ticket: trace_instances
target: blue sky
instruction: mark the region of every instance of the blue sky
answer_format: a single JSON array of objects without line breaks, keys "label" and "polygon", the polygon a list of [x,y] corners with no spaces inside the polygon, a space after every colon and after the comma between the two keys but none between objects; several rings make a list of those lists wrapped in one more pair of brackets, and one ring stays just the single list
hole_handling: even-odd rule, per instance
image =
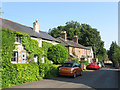
[{"label": "blue sky", "polygon": [[118,41],[118,3],[116,2],[55,2],[34,2],[36,3],[24,2],[5,2],[3,3],[2,4],[2,11],[4,12],[2,15],[2,17],[7,19],[27,25],[32,27],[33,21],[35,21],[35,19],[39,19],[39,22],[40,30],[48,32],[49,29],[52,28],[56,27],[60,25],[65,25],[66,22],[72,20],[80,22],[78,23],[83,23],[88,24],[94,28],[98,29],[99,32],[100,30],[100,34],[102,39],[105,43],[105,48],[108,49],[109,49],[110,45],[112,42],[113,41]]}]

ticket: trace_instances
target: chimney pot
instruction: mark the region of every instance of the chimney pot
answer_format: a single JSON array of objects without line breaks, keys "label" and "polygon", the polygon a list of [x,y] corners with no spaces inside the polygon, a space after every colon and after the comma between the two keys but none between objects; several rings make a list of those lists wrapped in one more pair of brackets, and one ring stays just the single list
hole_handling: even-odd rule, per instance
[{"label": "chimney pot", "polygon": [[78,36],[76,34],[73,38],[73,41],[77,43],[78,45]]},{"label": "chimney pot", "polygon": [[37,32],[38,34],[39,32],[39,25],[38,20],[37,18],[35,22],[33,22],[33,31]]},{"label": "chimney pot", "polygon": [[66,31],[62,31],[60,36],[66,41],[67,41],[67,35]]}]

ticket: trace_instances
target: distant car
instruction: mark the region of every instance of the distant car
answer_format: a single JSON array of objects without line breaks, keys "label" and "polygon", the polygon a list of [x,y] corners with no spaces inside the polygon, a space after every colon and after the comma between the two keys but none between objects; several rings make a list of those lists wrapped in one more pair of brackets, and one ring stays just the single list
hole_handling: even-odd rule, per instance
[{"label": "distant car", "polygon": [[104,62],[101,62],[102,67],[105,67]]},{"label": "distant car", "polygon": [[97,62],[97,65],[99,65],[99,68],[102,68],[102,66],[101,62]]},{"label": "distant car", "polygon": [[99,65],[96,64],[98,63],[90,63],[87,67],[87,69],[99,69]]},{"label": "distant car", "polygon": [[77,63],[71,62],[68,62],[64,63],[60,68],[59,66],[59,70],[58,74],[64,76],[71,76],[75,78],[76,76],[81,75],[82,75],[82,70],[79,64]]}]

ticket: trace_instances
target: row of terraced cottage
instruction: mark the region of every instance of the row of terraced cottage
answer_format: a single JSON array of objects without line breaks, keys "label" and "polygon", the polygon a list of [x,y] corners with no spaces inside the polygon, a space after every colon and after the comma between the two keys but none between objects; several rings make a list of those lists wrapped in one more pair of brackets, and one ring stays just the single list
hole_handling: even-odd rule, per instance
[{"label": "row of terraced cottage", "polygon": [[[24,25],[21,24],[13,21],[1,18],[0,17],[0,21],[2,21],[2,28],[6,28],[10,29],[14,31],[20,32],[24,32],[30,35],[31,37],[31,39],[37,40],[39,44],[39,47],[42,47],[42,41],[44,41],[54,44],[52,45],[61,44],[68,48],[69,54],[69,61],[71,57],[72,58],[77,58],[80,60],[78,61],[84,60],[88,60],[89,64],[90,63],[92,62],[94,57],[92,47],[86,47],[78,43],[78,37],[76,36],[73,37],[73,40],[67,40],[67,35],[66,31],[62,31],[60,37],[56,38],[53,37],[46,33],[47,32],[41,31],[39,29],[39,24],[37,19],[33,24],[33,27],[31,27]],[[13,56],[11,60],[11,63],[15,64],[20,63],[28,63],[27,57],[27,53],[23,46],[22,45],[20,36],[16,36],[16,41],[13,43],[16,44],[16,48],[13,51]],[[34,57],[34,62],[37,62],[37,56]],[[44,60],[44,55],[42,58],[42,63],[46,62]]]}]

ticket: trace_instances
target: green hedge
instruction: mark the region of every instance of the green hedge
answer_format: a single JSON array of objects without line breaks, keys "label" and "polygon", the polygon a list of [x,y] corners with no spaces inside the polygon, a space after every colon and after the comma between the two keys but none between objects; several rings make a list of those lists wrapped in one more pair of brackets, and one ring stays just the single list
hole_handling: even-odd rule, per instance
[{"label": "green hedge", "polygon": [[[38,44],[39,43],[35,40],[32,40],[30,36],[31,35],[29,35],[25,33],[21,33],[14,31],[13,31],[9,29],[0,29],[0,33],[2,33],[2,50],[1,48],[2,54],[2,70],[1,68],[2,74],[2,88],[7,88],[16,85],[22,84],[26,82],[30,82],[40,80],[41,76],[43,78],[51,78],[56,76],[57,74],[57,66],[53,65],[50,60],[48,60],[47,56],[48,48],[52,46],[52,44],[45,42],[43,42],[43,47],[39,47]],[[11,63],[11,59],[13,55],[13,51],[15,48],[15,44],[14,44],[16,36],[16,35],[20,35],[21,37],[22,44],[25,48],[26,50],[29,55],[30,56],[26,58],[29,60],[29,64],[13,64]],[[34,55],[38,55],[38,63],[34,63],[33,60]],[[45,56],[46,63],[42,64],[41,62],[41,58],[44,54]]]},{"label": "green hedge", "polygon": [[49,48],[48,51],[47,55],[48,59],[52,61],[56,64],[63,63],[68,61],[68,49],[64,46],[60,44],[56,44],[58,45],[55,45]]},{"label": "green hedge", "polygon": [[52,78],[57,76],[58,70],[59,65],[56,65],[58,66],[51,64],[43,63],[39,66],[40,68],[40,76],[42,76],[44,78]]},{"label": "green hedge", "polygon": [[[11,86],[21,84],[25,82],[29,82],[38,80],[40,79],[39,70],[39,65],[34,63],[35,62],[31,62],[33,61],[33,57],[34,55],[38,55],[39,61],[40,64],[41,62],[41,58],[44,53],[45,52],[41,49],[43,48],[38,47],[38,42],[36,40],[32,40],[29,35],[25,33],[21,33],[14,31],[13,31],[9,29],[0,29],[0,33],[2,33],[2,50],[1,48],[2,54],[2,70],[3,68],[2,73],[2,88],[6,88]],[[16,36],[16,35],[20,35],[21,37],[22,45],[25,46],[26,50],[30,57],[28,58],[31,63],[29,64],[13,64],[11,63],[11,59],[13,55],[12,56],[13,52],[14,48],[15,50],[15,44],[14,44]]]},{"label": "green hedge", "polygon": [[83,60],[79,62],[81,63],[79,64],[83,64],[88,65],[89,64],[88,61]]}]

